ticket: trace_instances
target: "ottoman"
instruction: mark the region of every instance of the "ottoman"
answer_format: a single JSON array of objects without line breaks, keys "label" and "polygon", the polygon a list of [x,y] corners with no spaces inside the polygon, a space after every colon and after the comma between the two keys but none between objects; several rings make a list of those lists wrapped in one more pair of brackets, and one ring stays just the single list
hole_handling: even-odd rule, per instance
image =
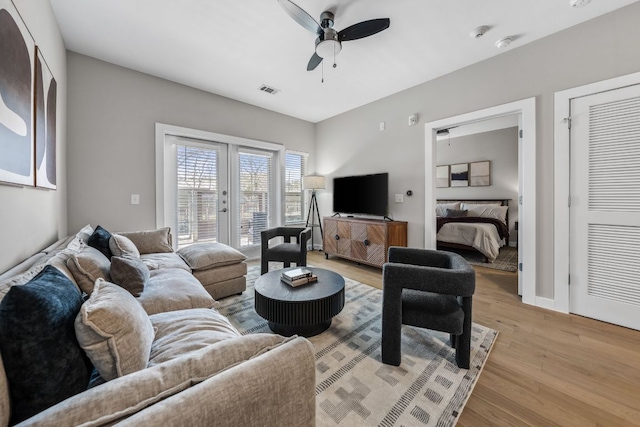
[{"label": "ottoman", "polygon": [[246,256],[230,246],[220,243],[197,243],[177,250],[177,252],[191,268],[193,274],[213,298],[217,299],[242,293],[246,288],[246,280],[247,266],[245,262]]}]

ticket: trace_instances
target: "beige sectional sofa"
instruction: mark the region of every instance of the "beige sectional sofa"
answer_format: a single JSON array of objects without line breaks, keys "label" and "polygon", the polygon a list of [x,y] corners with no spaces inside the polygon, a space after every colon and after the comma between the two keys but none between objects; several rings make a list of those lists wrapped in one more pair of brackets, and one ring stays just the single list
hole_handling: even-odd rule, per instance
[{"label": "beige sectional sofa", "polygon": [[[202,247],[181,255],[170,251],[153,254],[144,249],[143,235],[124,233],[124,246],[116,249],[111,262],[95,248],[85,244],[95,232],[91,227],[86,227],[75,235],[63,239],[0,276],[0,427],[11,425],[90,426],[115,425],[208,426],[256,426],[261,425],[300,426],[315,425],[315,373],[313,348],[306,339],[298,337],[287,338],[271,334],[254,334],[243,336],[215,309],[212,294],[238,293],[240,286],[237,276],[243,269],[230,259],[222,260],[211,253],[224,247]],[[31,326],[30,309],[38,316],[50,306],[48,289],[78,298],[69,327],[76,333],[70,338],[80,356],[70,367],[63,336],[58,342],[56,321],[42,321]],[[34,412],[28,392],[33,384],[50,378],[69,382],[68,377],[79,376],[82,385],[87,371],[94,370],[90,385],[63,398],[44,396],[58,400]],[[42,342],[29,343],[29,337],[40,333],[54,341],[54,348],[47,349]],[[26,295],[35,301],[21,308],[19,295]],[[32,359],[34,367],[27,365],[27,375],[16,370]],[[32,391],[35,402],[44,391]],[[121,259],[125,267],[118,267],[115,258]],[[210,267],[214,257],[221,265]],[[139,257],[123,252],[140,251]],[[215,289],[214,283],[222,283],[221,291]],[[209,283],[209,290],[199,280]],[[21,333],[28,335],[22,343]],[[39,387],[48,391],[48,384]]]}]

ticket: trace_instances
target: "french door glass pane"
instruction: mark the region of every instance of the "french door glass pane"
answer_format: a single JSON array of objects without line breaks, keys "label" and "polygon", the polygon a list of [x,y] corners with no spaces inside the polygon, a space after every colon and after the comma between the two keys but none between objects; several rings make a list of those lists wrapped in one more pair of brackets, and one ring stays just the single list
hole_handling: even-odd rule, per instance
[{"label": "french door glass pane", "polygon": [[264,151],[239,149],[238,155],[239,191],[237,218],[239,242],[239,247],[242,248],[260,244],[260,233],[269,227],[271,211],[271,203],[273,188],[272,153]]},{"label": "french door glass pane", "polygon": [[285,224],[294,224],[304,222],[304,192],[302,186],[302,178],[306,173],[306,155],[294,153],[287,153],[285,163]]},{"label": "french door glass pane", "polygon": [[176,165],[177,175],[177,210],[176,215],[178,222],[177,227],[178,247],[183,247],[196,242],[218,242],[218,187],[219,153],[217,149],[213,149],[181,145],[177,145]]}]

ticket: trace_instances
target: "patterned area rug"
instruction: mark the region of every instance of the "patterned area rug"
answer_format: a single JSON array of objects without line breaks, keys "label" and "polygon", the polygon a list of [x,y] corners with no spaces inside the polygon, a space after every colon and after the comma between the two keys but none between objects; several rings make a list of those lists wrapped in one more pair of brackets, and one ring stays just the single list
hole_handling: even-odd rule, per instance
[{"label": "patterned area rug", "polygon": [[[317,426],[454,426],[481,372],[497,335],[496,331],[473,323],[471,370],[460,370],[455,363],[455,352],[448,345],[448,334],[403,326],[402,343],[402,364],[398,367],[381,364],[381,315],[382,291],[346,278],[346,304],[341,313],[333,319],[331,327],[322,334],[310,338],[316,352]],[[244,334],[270,331],[266,321],[255,313],[253,283],[259,275],[259,267],[251,266],[247,278],[247,290],[242,295],[223,299],[217,307]]]},{"label": "patterned area rug", "polygon": [[518,256],[518,251],[513,247],[504,246],[506,247],[501,248],[498,256],[493,263],[489,263],[485,262],[485,258],[480,252],[448,248],[444,249],[445,250],[458,253],[464,257],[470,264],[492,269],[511,272],[517,272]]}]

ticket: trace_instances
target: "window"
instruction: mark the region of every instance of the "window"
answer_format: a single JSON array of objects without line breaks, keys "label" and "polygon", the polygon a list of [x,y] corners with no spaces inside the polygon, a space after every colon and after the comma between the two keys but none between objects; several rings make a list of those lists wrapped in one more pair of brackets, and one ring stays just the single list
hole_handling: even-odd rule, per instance
[{"label": "window", "polygon": [[272,202],[276,201],[273,195],[273,152],[239,147],[238,152],[239,195],[236,222],[239,228],[238,233],[239,240],[238,247],[242,248],[261,244],[261,231],[270,227],[272,212]]},{"label": "window", "polygon": [[302,178],[306,173],[306,166],[308,154],[304,153],[298,153],[287,151],[285,161],[285,224],[298,224],[304,222],[305,194],[302,185]]}]

